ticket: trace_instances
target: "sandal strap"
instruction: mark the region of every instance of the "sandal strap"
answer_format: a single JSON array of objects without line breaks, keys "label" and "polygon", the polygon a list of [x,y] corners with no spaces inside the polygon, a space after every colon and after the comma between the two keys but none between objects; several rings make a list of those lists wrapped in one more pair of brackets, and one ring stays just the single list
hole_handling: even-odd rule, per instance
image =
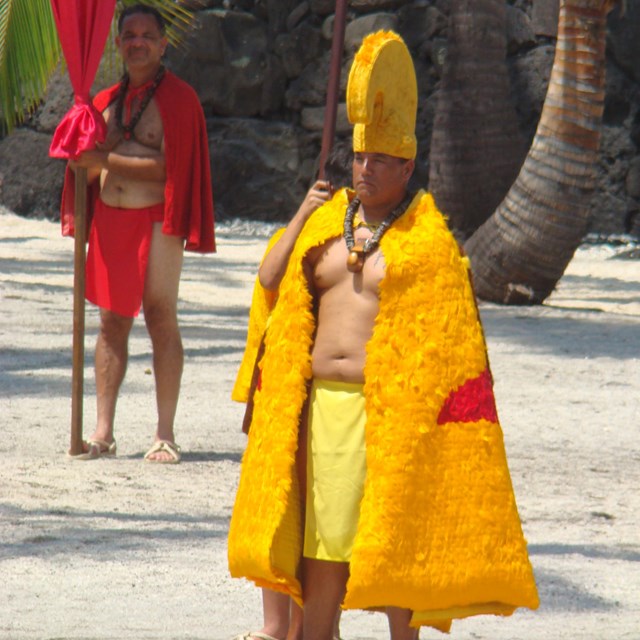
[{"label": "sandal strap", "polygon": [[181,459],[181,448],[176,443],[166,440],[157,440],[144,456],[144,459],[154,463],[154,460],[150,460],[150,456],[159,452],[167,452],[175,462],[179,462]]},{"label": "sandal strap", "polygon": [[280,640],[274,636],[258,631],[251,631],[246,633],[237,635],[233,640]]},{"label": "sandal strap", "polygon": [[98,446],[100,453],[110,453],[116,449],[116,443],[114,439],[111,443],[106,441],[98,439],[91,439],[87,441],[88,447],[93,447]]}]

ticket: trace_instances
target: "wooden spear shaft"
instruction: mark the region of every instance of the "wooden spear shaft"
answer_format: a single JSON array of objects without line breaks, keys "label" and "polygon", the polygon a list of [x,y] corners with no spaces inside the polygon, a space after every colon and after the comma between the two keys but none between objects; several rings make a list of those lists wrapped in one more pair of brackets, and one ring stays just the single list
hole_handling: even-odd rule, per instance
[{"label": "wooden spear shaft", "polygon": [[338,98],[344,41],[347,0],[337,0],[334,19],[330,67],[327,88],[327,96],[321,149],[318,174],[320,179],[324,179],[324,167],[333,144],[335,132]]},{"label": "wooden spear shaft", "polygon": [[74,250],[74,290],[73,313],[73,344],[72,367],[72,399],[71,422],[70,455],[77,455],[82,453],[83,409],[84,351],[85,325],[85,250],[86,236],[87,170],[83,168],[77,168],[75,174]]}]

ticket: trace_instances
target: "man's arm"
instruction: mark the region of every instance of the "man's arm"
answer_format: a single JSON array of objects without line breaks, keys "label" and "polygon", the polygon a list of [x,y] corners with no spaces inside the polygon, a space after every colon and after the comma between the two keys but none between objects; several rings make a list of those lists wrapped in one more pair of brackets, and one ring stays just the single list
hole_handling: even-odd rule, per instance
[{"label": "man's arm", "polygon": [[88,173],[88,182],[90,183],[98,177],[103,170],[134,180],[147,181],[166,181],[166,162],[163,154],[148,156],[133,156],[125,155],[109,150],[94,149],[83,153],[74,161],[70,161],[70,166],[74,171],[76,167],[86,168]]},{"label": "man's arm", "polygon": [[75,173],[78,168],[85,168],[87,171],[87,184],[91,184],[99,177],[101,172],[101,168],[97,165],[92,165],[90,166],[80,159],[86,154],[83,154],[75,160],[68,160],[68,167]]},{"label": "man's arm", "polygon": [[307,193],[302,203],[281,237],[264,258],[258,272],[260,283],[266,290],[276,291],[286,271],[287,265],[297,239],[307,220],[316,209],[329,200],[331,195],[329,182],[324,181],[317,181]]}]

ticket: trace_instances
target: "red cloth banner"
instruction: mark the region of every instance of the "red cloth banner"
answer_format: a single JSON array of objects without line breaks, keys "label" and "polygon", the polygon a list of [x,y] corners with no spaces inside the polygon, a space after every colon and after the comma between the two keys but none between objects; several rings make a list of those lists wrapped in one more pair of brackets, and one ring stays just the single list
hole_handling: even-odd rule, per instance
[{"label": "red cloth banner", "polygon": [[55,131],[49,151],[51,157],[67,159],[76,159],[82,152],[95,148],[95,143],[104,141],[106,134],[106,125],[101,114],[93,107],[89,93],[95,77],[109,32],[115,9],[116,0],[51,0],[52,9],[75,97],[75,103],[63,118]]}]

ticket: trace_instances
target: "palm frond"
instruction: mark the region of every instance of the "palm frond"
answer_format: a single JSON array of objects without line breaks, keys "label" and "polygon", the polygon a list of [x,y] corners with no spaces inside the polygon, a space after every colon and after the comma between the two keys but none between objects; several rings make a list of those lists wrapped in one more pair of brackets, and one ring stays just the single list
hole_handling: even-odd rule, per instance
[{"label": "palm frond", "polygon": [[[167,36],[170,44],[175,47],[181,47],[186,36],[194,26],[195,22],[195,16],[194,12],[185,8],[173,0],[148,0],[148,4],[156,7],[164,19],[167,25]],[[123,0],[124,5],[135,3],[138,0]]]},{"label": "palm frond", "polygon": [[9,131],[18,123],[36,106],[46,90],[47,81],[60,59],[61,51],[49,0],[0,0],[0,126]]},{"label": "palm frond", "polygon": [[0,66],[1,66],[4,58],[6,47],[6,36],[8,27],[10,11],[10,4],[2,0],[0,3]]}]

